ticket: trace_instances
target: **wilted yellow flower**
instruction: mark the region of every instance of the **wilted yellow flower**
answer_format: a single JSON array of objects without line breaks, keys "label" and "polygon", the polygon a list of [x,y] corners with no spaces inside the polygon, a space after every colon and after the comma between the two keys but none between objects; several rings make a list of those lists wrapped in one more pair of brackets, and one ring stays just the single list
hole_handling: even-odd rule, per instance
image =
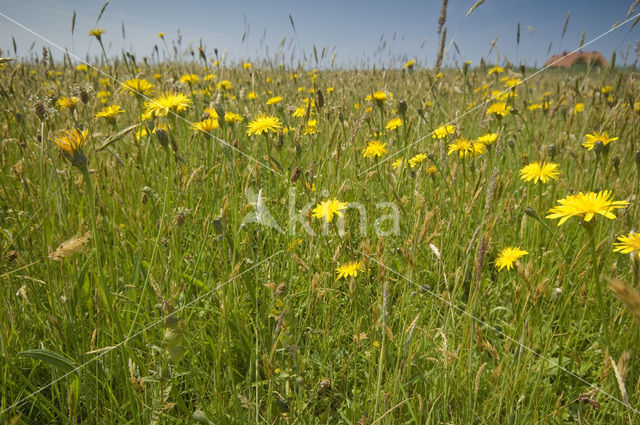
[{"label": "wilted yellow flower", "polygon": [[619,252],[623,254],[627,254],[633,252],[637,254],[640,250],[640,233],[636,233],[632,232],[625,236],[620,236],[616,239],[619,241],[614,244],[615,248],[612,250],[615,252]]},{"label": "wilted yellow flower", "polygon": [[357,277],[358,271],[362,271],[363,261],[353,261],[348,263],[343,264],[336,268],[336,271],[338,275],[336,279],[351,277]]},{"label": "wilted yellow flower", "polygon": [[500,251],[496,260],[495,265],[500,271],[506,267],[510,271],[512,268],[514,263],[521,257],[528,254],[528,252],[523,250],[518,247],[506,247]]},{"label": "wilted yellow flower", "polygon": [[395,130],[404,124],[400,118],[394,118],[390,120],[387,123],[385,128],[389,130]]},{"label": "wilted yellow flower", "polygon": [[344,202],[341,202],[334,198],[331,200],[327,200],[323,201],[316,206],[313,211],[313,217],[322,219],[323,217],[326,222],[332,222],[334,215],[343,216],[341,211],[347,208],[348,203]]},{"label": "wilted yellow flower", "polygon": [[595,131],[591,134],[585,134],[586,141],[581,145],[589,150],[592,150],[597,142],[601,142],[605,146],[611,142],[620,139],[617,137],[611,137],[605,132],[601,132]]},{"label": "wilted yellow flower", "polygon": [[536,185],[538,182],[547,183],[552,179],[557,180],[560,174],[558,168],[558,164],[554,163],[537,162],[533,162],[523,167],[520,171],[520,179],[526,182],[533,181]]},{"label": "wilted yellow flower", "polygon": [[592,192],[585,193],[581,192],[575,195],[571,195],[558,201],[558,205],[550,209],[546,218],[551,219],[560,218],[559,226],[572,217],[577,217],[586,222],[590,222],[597,213],[609,219],[614,219],[617,217],[611,212],[617,208],[623,208],[630,204],[626,201],[613,201],[610,189],[596,193]]},{"label": "wilted yellow flower", "polygon": [[383,156],[387,154],[386,143],[382,143],[379,141],[374,140],[370,141],[365,149],[363,149],[363,157],[367,158],[371,157],[373,158]]},{"label": "wilted yellow flower", "polygon": [[155,98],[145,102],[145,107],[147,112],[156,116],[166,116],[169,112],[178,113],[182,112],[191,106],[192,102],[190,98],[179,92],[178,93],[170,92],[165,92]]},{"label": "wilted yellow flower", "polygon": [[247,125],[247,135],[251,136],[255,134],[259,135],[264,133],[265,135],[269,132],[276,132],[280,129],[282,125],[279,119],[275,117],[265,115],[261,113],[252,121]]}]

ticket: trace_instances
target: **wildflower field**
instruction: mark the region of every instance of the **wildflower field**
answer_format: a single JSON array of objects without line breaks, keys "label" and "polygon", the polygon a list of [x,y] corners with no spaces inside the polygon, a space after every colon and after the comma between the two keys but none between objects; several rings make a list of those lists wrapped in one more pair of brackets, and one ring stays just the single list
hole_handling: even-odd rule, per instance
[{"label": "wildflower field", "polygon": [[[636,71],[613,67],[539,71],[514,65],[470,64],[433,70],[412,61],[384,70],[298,69],[268,61],[226,63],[221,54],[200,50],[180,61],[103,56],[88,65],[68,57],[54,62],[46,50],[38,60],[3,60],[0,66],[0,232],[0,421],[4,424],[145,424],[346,423],[355,424],[564,423],[637,424],[640,402],[639,318],[640,182],[640,82]],[[101,43],[107,35],[98,29],[89,34]]]}]

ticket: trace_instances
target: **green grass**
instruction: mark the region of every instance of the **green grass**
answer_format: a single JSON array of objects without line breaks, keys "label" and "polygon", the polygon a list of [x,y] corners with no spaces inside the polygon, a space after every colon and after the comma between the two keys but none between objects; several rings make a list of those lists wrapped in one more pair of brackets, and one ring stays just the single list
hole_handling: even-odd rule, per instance
[{"label": "green grass", "polygon": [[[638,114],[633,105],[640,91],[632,73],[615,70],[540,73],[517,88],[513,113],[499,120],[478,108],[457,121],[457,135],[472,139],[491,131],[500,136],[484,155],[463,161],[445,151],[450,140],[433,141],[431,131],[484,101],[480,88],[504,90],[503,83],[485,67],[444,71],[441,77],[429,71],[296,71],[264,66],[203,69],[202,64],[165,62],[135,71],[164,91],[187,72],[198,74],[200,82],[180,90],[194,99],[183,118],[197,122],[206,107],[217,105],[246,119],[212,132],[255,160],[194,131],[179,118],[159,118],[169,129],[178,150],[162,147],[154,135],[136,141],[132,132],[98,153],[94,150],[111,134],[139,121],[140,104],[111,80],[105,87],[96,71],[13,62],[0,69],[1,123],[0,225],[2,232],[0,272],[0,420],[4,423],[368,423],[580,423],[608,424],[637,423],[635,412],[624,405],[611,360],[617,362],[631,407],[639,404],[638,330],[630,313],[606,290],[605,275],[633,283],[632,260],[611,250],[617,236],[638,228]],[[557,228],[557,221],[544,219],[547,210],[569,194],[605,188],[631,203],[613,221],[597,215],[593,232],[600,271],[593,280],[593,259],[588,235],[576,218]],[[91,136],[85,148],[94,196],[80,170],[72,166],[49,139],[75,125],[88,128]],[[360,231],[358,210],[347,209],[343,235],[334,219],[323,235],[321,220],[310,217],[316,203],[334,197],[344,202],[360,203],[367,211],[365,236]],[[87,104],[80,101],[74,114],[65,109],[51,114],[41,123],[33,110],[34,101],[73,95],[82,84],[92,86]],[[534,160],[556,161],[563,175],[542,187],[520,181],[519,168]],[[247,137],[246,124],[260,112],[272,114],[292,128],[288,133]],[[585,134],[595,129],[620,137],[596,166],[595,154],[580,146]],[[262,201],[284,232],[254,223],[240,224],[254,209],[247,194],[261,190]],[[307,120],[290,114],[320,89],[325,105],[311,109],[318,123],[316,135],[304,135]],[[376,221],[391,211],[375,205],[389,201],[399,209],[399,233],[383,236],[375,232]],[[495,270],[497,252],[507,246],[519,246],[529,252],[513,270]],[[81,251],[56,261],[47,258],[62,242],[89,232],[93,236]],[[362,151],[374,137],[387,143],[388,156],[401,154],[365,172],[379,160],[363,158]],[[295,213],[311,204],[305,218],[316,234],[308,235],[299,223],[289,232],[290,190],[295,189]],[[126,109],[113,126],[93,114],[111,103]],[[349,261],[364,261],[356,278],[336,279],[335,268]],[[121,81],[134,75],[133,65],[112,58],[108,69]],[[383,129],[403,99],[408,106],[401,128],[391,131]],[[395,159],[426,153],[429,158],[413,168],[392,169]],[[381,109],[364,96],[385,89],[394,96]],[[548,90],[549,110],[527,111]],[[216,88],[222,78],[234,83],[231,91]],[[267,98],[282,95],[282,103],[266,107]],[[104,106],[94,92],[110,91]],[[572,114],[576,102],[585,103],[584,113]],[[541,221],[523,213],[530,205]],[[612,85],[609,102],[600,90]]]}]

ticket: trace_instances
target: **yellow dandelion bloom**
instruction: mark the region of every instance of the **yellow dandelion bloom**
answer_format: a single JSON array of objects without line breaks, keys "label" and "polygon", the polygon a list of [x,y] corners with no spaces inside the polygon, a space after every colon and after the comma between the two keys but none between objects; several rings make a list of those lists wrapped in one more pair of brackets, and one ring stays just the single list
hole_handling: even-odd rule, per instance
[{"label": "yellow dandelion bloom", "polygon": [[56,102],[56,105],[60,110],[65,108],[71,110],[75,109],[79,100],[77,97],[68,97],[62,96],[64,97],[60,97]]},{"label": "yellow dandelion bloom", "polygon": [[387,154],[386,143],[382,143],[379,141],[374,140],[370,141],[365,149],[363,149],[363,157],[367,158],[371,157],[372,158],[383,156]]},{"label": "yellow dandelion bloom", "polygon": [[615,247],[612,252],[619,252],[623,254],[633,253],[632,252],[636,253],[640,252],[640,233],[634,233],[632,232],[625,236],[620,236],[616,239],[620,242],[613,243]]},{"label": "yellow dandelion bloom", "polygon": [[526,182],[532,181],[536,184],[539,182],[546,184],[552,179],[557,180],[560,174],[557,163],[547,163],[543,162],[533,162],[523,167],[520,171],[520,179]]},{"label": "yellow dandelion bloom", "polygon": [[304,135],[309,135],[316,134],[317,132],[316,125],[317,127],[317,120],[315,119],[310,119],[307,123],[307,124],[304,131]]},{"label": "yellow dandelion bloom", "polygon": [[496,73],[500,73],[504,72],[504,69],[502,67],[498,66],[494,66],[488,71],[488,75],[491,75]]},{"label": "yellow dandelion bloom", "polygon": [[76,128],[58,134],[54,139],[49,139],[52,141],[61,149],[64,156],[76,167],[86,167],[86,158],[82,150],[82,149],[88,138],[89,133],[87,129],[83,130]]},{"label": "yellow dandelion bloom", "polygon": [[322,219],[323,217],[327,223],[332,222],[334,215],[343,216],[341,211],[347,208],[348,202],[341,202],[334,198],[334,199],[327,200],[323,201],[316,206],[312,211],[313,217]]},{"label": "yellow dandelion bloom", "polygon": [[336,268],[337,276],[336,280],[338,279],[350,277],[357,277],[358,271],[362,271],[363,263],[362,261],[354,261],[343,264]]},{"label": "yellow dandelion bloom", "polygon": [[589,150],[592,150],[597,142],[601,142],[605,146],[611,142],[620,139],[617,137],[611,137],[605,132],[601,132],[595,131],[591,134],[585,134],[586,141],[581,145]]},{"label": "yellow dandelion bloom", "polygon": [[485,146],[489,146],[494,143],[497,139],[499,134],[495,133],[489,133],[476,138],[476,142],[484,144]]},{"label": "yellow dandelion bloom", "polygon": [[248,70],[252,68],[252,64],[251,62],[247,62],[243,64],[243,69]]},{"label": "yellow dandelion bloom", "polygon": [[408,61],[403,65],[403,69],[413,69],[414,65],[415,67],[416,60],[414,59],[412,59]]},{"label": "yellow dandelion bloom", "polygon": [[487,114],[494,114],[498,116],[502,116],[503,117],[509,114],[511,110],[511,106],[507,106],[506,102],[496,102],[488,107],[487,110]]},{"label": "yellow dandelion bloom", "polygon": [[223,80],[219,82],[218,87],[219,89],[226,90],[230,90],[233,88],[233,84],[228,80]]},{"label": "yellow dandelion bloom", "polygon": [[435,129],[432,135],[432,138],[437,139],[442,139],[446,137],[450,134],[454,134],[456,128],[452,125],[448,124],[449,125],[444,125],[439,127]]},{"label": "yellow dandelion bloom", "polygon": [[247,94],[247,99],[249,100],[253,100],[257,98],[257,93],[253,91],[252,91]]},{"label": "yellow dandelion bloom", "polygon": [[457,152],[460,159],[467,157],[476,157],[484,153],[486,148],[485,144],[481,143],[477,143],[469,140],[465,138],[458,138],[453,143],[449,144],[448,155],[450,155]]},{"label": "yellow dandelion bloom", "polygon": [[97,40],[101,40],[101,35],[105,33],[105,31],[99,28],[97,28],[89,31],[88,35],[90,36],[94,36]]},{"label": "yellow dandelion bloom", "polygon": [[208,118],[202,121],[193,123],[192,125],[192,129],[208,133],[220,127],[217,118]]},{"label": "yellow dandelion bloom", "polygon": [[390,120],[387,123],[385,128],[389,130],[395,130],[404,124],[400,118],[394,118]]},{"label": "yellow dandelion bloom", "polygon": [[244,117],[236,113],[227,111],[225,114],[224,118],[225,122],[230,123],[236,123],[244,121]]},{"label": "yellow dandelion bloom", "polygon": [[268,116],[263,114],[259,114],[256,118],[247,125],[247,136],[255,135],[266,134],[269,132],[276,132],[283,126],[278,118],[272,116]]},{"label": "yellow dandelion bloom", "polygon": [[99,112],[95,114],[96,119],[97,118],[104,118],[110,121],[114,121],[116,116],[117,115],[126,112],[126,110],[121,109],[119,105],[113,105],[108,107],[104,108]]},{"label": "yellow dandelion bloom", "polygon": [[306,109],[303,107],[298,107],[292,114],[293,117],[299,117],[297,118],[304,117],[306,114]]},{"label": "yellow dandelion bloom", "polygon": [[582,103],[576,103],[573,110],[573,114],[575,115],[584,111],[585,107],[586,106]]},{"label": "yellow dandelion bloom", "polygon": [[613,201],[610,189],[596,193],[592,192],[585,193],[581,192],[575,195],[571,195],[558,201],[558,205],[550,209],[546,218],[551,219],[561,218],[558,226],[562,224],[572,217],[576,217],[581,219],[586,222],[590,222],[597,213],[609,219],[614,219],[617,217],[611,212],[617,208],[623,208],[630,204],[626,201]]},{"label": "yellow dandelion bloom", "polygon": [[197,83],[199,81],[199,77],[195,74],[186,74],[182,76],[181,76],[179,80],[182,83],[190,85]]},{"label": "yellow dandelion bloom", "polygon": [[531,104],[527,106],[527,109],[530,111],[534,111],[540,109],[544,108],[543,107],[541,104],[537,104],[537,103],[535,104]]},{"label": "yellow dandelion bloom", "polygon": [[402,158],[400,158],[396,160],[392,163],[392,168],[395,169],[399,168],[403,165],[403,161],[404,162]]},{"label": "yellow dandelion bloom", "polygon": [[283,97],[279,96],[275,96],[270,98],[269,98],[266,103],[268,105],[274,105],[279,103],[283,101]]},{"label": "yellow dandelion bloom", "polygon": [[422,153],[419,153],[410,158],[408,162],[410,167],[410,168],[414,168],[419,164],[424,161],[428,158],[426,154]]},{"label": "yellow dandelion bloom", "polygon": [[127,91],[128,91],[130,95],[134,95],[143,96],[147,97],[153,95],[155,91],[155,86],[144,79],[133,78],[135,79],[130,79],[122,83],[122,88]]},{"label": "yellow dandelion bloom", "polygon": [[500,271],[506,267],[509,271],[513,268],[513,264],[521,257],[528,254],[528,252],[523,250],[518,247],[506,247],[500,251],[497,258],[495,263],[495,267]]},{"label": "yellow dandelion bloom", "polygon": [[147,111],[155,116],[167,116],[169,112],[180,113],[184,111],[192,105],[191,99],[185,95],[179,92],[176,93],[172,92],[166,92],[153,99],[146,101],[144,105]]}]

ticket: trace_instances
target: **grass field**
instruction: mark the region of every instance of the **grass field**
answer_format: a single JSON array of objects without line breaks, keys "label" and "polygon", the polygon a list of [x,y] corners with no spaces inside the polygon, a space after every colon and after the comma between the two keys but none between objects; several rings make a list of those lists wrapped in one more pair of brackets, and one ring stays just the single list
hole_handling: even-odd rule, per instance
[{"label": "grass field", "polygon": [[615,424],[637,423],[640,383],[636,316],[640,315],[638,237],[640,186],[640,86],[636,72],[609,67],[546,72],[481,64],[433,71],[412,63],[394,70],[302,70],[259,62],[229,65],[203,54],[192,61],[135,62],[134,57],[114,58],[95,66],[20,60],[0,64],[1,125],[0,172],[0,422],[9,424],[288,423],[396,424],[401,423],[570,423]]}]

